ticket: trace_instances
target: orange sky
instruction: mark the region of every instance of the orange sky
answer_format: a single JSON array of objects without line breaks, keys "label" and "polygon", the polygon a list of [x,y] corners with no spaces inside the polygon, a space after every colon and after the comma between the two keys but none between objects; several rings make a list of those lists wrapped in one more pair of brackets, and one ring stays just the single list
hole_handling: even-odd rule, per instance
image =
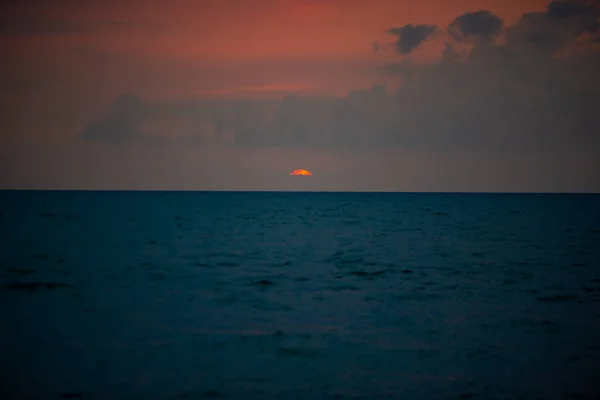
[{"label": "orange sky", "polygon": [[[139,180],[157,188],[188,170],[188,187],[194,187],[200,173],[206,187],[281,187],[262,178],[276,165],[273,175],[287,177],[289,171],[301,166],[316,172],[313,180],[323,177],[325,183],[347,179],[349,188],[370,187],[374,180],[369,171],[381,161],[381,171],[391,171],[399,160],[414,160],[403,168],[404,178],[420,182],[419,170],[429,170],[437,186],[442,176],[433,167],[446,156],[405,152],[400,158],[395,152],[383,156],[381,150],[355,154],[340,149],[369,141],[373,129],[349,123],[331,132],[321,114],[315,113],[311,134],[316,137],[323,132],[323,154],[316,154],[314,149],[269,147],[260,151],[251,145],[246,148],[242,131],[237,146],[219,148],[164,144],[164,148],[133,144],[121,147],[85,142],[83,133],[96,122],[110,119],[111,104],[123,94],[134,94],[150,112],[143,129],[162,130],[160,137],[176,136],[180,121],[167,110],[202,103],[188,100],[202,99],[283,97],[288,93],[345,96],[351,91],[385,84],[391,94],[401,82],[385,72],[383,66],[409,58],[414,63],[437,62],[447,39],[443,33],[434,35],[407,56],[399,54],[391,45],[375,53],[373,43],[391,44],[398,38],[385,32],[409,24],[435,24],[443,32],[449,23],[466,12],[487,10],[503,19],[505,26],[513,24],[526,12],[544,10],[550,0],[189,0],[156,1],[152,0],[29,0],[0,5],[0,161],[0,170],[10,172],[3,179],[15,187],[129,187]],[[377,126],[387,123],[418,144],[423,131],[419,121],[435,130],[442,120],[432,122],[418,115],[446,115],[447,122],[460,124],[468,112],[454,118],[450,107],[445,114],[424,100],[413,107],[393,107],[366,104],[364,121],[375,121]],[[514,97],[536,94],[542,83],[513,79],[508,74],[502,74],[510,88],[525,88]],[[440,101],[448,104],[455,100],[450,89],[440,94],[435,83],[417,88],[422,97],[446,95]],[[448,149],[448,174],[459,177],[472,170],[468,164],[452,171],[459,157]],[[581,82],[589,85],[596,64],[580,59]],[[545,99],[528,118],[546,130]],[[495,91],[493,87],[472,86],[475,105]],[[569,154],[563,158],[583,171],[591,170],[584,163],[592,159]],[[490,166],[490,174],[499,175],[513,162],[506,158]],[[553,125],[558,139],[569,142],[572,128]],[[241,169],[256,168],[252,185],[236,173]],[[381,188],[396,187],[396,175],[381,180]],[[507,133],[521,132],[522,120],[515,118],[514,125],[506,129]],[[522,138],[537,143],[530,135],[547,133],[525,131]],[[224,141],[231,143],[231,128],[225,128]],[[549,72],[539,82],[558,80]],[[190,153],[182,165],[181,148]],[[307,124],[305,116],[298,116],[298,126]],[[354,119],[345,114],[338,118],[345,123]],[[336,155],[326,146],[341,146]],[[434,135],[435,143],[451,139]],[[488,177],[481,176],[480,182],[487,188]],[[480,154],[469,153],[474,159],[485,160]],[[259,104],[249,101],[242,106]],[[581,175],[578,169],[571,176]]]},{"label": "orange sky", "polygon": [[[385,33],[387,29],[409,23],[425,23],[445,26],[459,14],[487,8],[510,24],[525,11],[543,9],[548,0],[504,1],[500,0],[422,1],[374,0],[366,2],[361,0],[199,0],[176,0],[166,3],[134,1],[78,2],[65,0],[62,7],[41,4],[35,7],[4,6],[5,16],[29,19],[65,21],[86,31],[59,35],[46,34],[5,36],[1,38],[1,51],[13,61],[13,74],[22,73],[22,63],[38,80],[65,79],[65,90],[111,92],[126,89],[154,97],[228,94],[261,95],[273,91],[309,91],[344,95],[348,90],[384,82],[384,78],[374,72],[375,66],[402,59],[391,50],[374,54],[370,47],[374,41],[384,43],[393,41],[394,37]],[[418,61],[438,57],[443,39],[427,44],[413,55]]]},{"label": "orange sky", "polygon": [[[469,0],[446,2],[427,0],[415,2],[392,0],[359,1],[355,0],[266,0],[244,1],[239,0],[201,1],[176,0],[160,6],[143,6],[130,2],[123,4],[98,3],[94,5],[80,3],[72,9],[46,11],[69,20],[98,26],[99,32],[70,38],[71,42],[104,50],[185,59],[200,59],[213,58],[223,61],[233,61],[306,57],[353,59],[368,54],[372,40],[390,38],[382,34],[387,28],[412,23],[424,23],[445,25],[461,13],[488,8],[509,23],[526,11],[543,9],[548,0],[503,1],[493,0]],[[108,21],[113,24],[102,27]]]},{"label": "orange sky", "polygon": [[[164,100],[171,99],[280,97],[289,93],[345,96],[351,90],[368,88],[375,84],[386,84],[389,90],[394,90],[400,82],[383,74],[379,69],[382,65],[403,60],[392,48],[375,53],[372,49],[373,42],[392,43],[396,38],[386,33],[388,29],[410,23],[438,24],[443,28],[453,19],[465,12],[488,8],[511,24],[525,11],[544,9],[547,0],[527,0],[511,2],[499,0],[467,0],[455,1],[423,0],[417,2],[393,0],[217,0],[175,0],[168,2],[129,0],[86,1],[62,0],[58,2],[31,2],[29,6],[19,3],[1,6],[0,57],[10,62],[0,63],[0,104],[4,110],[0,127],[1,136],[58,138],[76,136],[89,121],[97,119],[116,97],[124,93],[135,93],[146,100]],[[439,58],[444,41],[443,37],[426,42],[410,56],[415,62]]]}]

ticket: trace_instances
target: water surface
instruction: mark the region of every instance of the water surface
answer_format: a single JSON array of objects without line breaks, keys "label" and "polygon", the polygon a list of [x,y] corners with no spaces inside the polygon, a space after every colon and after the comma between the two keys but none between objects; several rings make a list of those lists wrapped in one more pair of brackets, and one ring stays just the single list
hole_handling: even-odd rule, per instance
[{"label": "water surface", "polygon": [[600,195],[506,194],[152,192],[16,192],[0,191],[0,309],[2,316],[0,339],[1,398],[167,399],[171,398],[292,399],[398,398],[404,399],[511,398],[597,398],[600,394],[600,339]]}]

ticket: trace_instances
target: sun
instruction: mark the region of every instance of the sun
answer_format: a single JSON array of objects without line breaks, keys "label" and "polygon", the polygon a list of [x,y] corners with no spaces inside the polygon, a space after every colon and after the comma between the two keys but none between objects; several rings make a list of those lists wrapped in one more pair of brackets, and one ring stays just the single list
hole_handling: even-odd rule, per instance
[{"label": "sun", "polygon": [[312,176],[313,174],[309,171],[305,169],[297,169],[289,173],[290,176]]}]

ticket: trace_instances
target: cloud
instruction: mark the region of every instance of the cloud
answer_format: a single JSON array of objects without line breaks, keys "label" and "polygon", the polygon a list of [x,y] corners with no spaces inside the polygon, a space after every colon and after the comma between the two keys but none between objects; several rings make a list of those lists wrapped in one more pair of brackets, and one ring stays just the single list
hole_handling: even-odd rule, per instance
[{"label": "cloud", "polygon": [[[447,41],[439,62],[422,65],[407,60],[381,67],[385,74],[402,77],[402,83],[396,93],[390,93],[383,85],[357,90],[338,98],[292,95],[280,99],[258,100],[211,100],[148,102],[132,97],[123,97],[114,102],[105,115],[87,127],[82,136],[87,139],[113,142],[141,140],[191,140],[199,146],[208,145],[243,147],[352,150],[385,149],[524,153],[549,152],[600,152],[600,114],[595,111],[600,101],[600,54],[580,30],[579,36],[559,25],[549,25],[561,46],[555,49],[590,43],[580,51],[558,57],[552,53],[529,48],[527,36],[514,34],[520,30],[545,28],[554,12],[549,7],[535,18],[525,16],[515,24],[506,28],[507,40],[495,42],[490,40],[500,29],[499,19],[490,13],[465,13],[449,25],[458,27],[464,38],[476,38],[467,49],[461,41]],[[562,9],[560,21],[579,21],[582,14]]]},{"label": "cloud", "polygon": [[[589,2],[574,1],[552,1],[543,12],[526,14],[515,24],[506,28],[506,39],[504,43],[492,44],[491,39],[502,31],[501,19],[486,11],[462,14],[449,25],[448,34],[455,42],[447,41],[439,64],[417,65],[407,61],[384,66],[385,73],[402,75],[404,81],[397,94],[396,99],[409,108],[404,110],[403,127],[411,126],[433,142],[444,143],[448,146],[463,146],[507,148],[556,149],[560,147],[589,146],[588,150],[599,151],[599,138],[596,133],[600,120],[592,105],[600,105],[600,80],[595,71],[600,68],[600,54],[593,35],[597,32],[598,9]],[[466,39],[473,45],[467,50],[461,45]],[[560,56],[559,51],[571,51]]]},{"label": "cloud", "polygon": [[209,145],[243,147],[348,150],[389,149],[418,150],[528,152],[575,149],[600,150],[597,131],[600,120],[594,106],[600,102],[599,92],[585,92],[567,89],[575,81],[565,82],[563,86],[548,86],[547,82],[553,75],[562,76],[558,65],[539,74],[540,79],[532,80],[525,75],[510,77],[515,71],[489,67],[488,63],[501,62],[502,54],[473,56],[467,63],[451,62],[422,68],[416,65],[406,64],[404,68],[413,70],[404,84],[394,95],[381,86],[354,91],[342,98],[333,98],[290,95],[280,100],[191,101],[179,102],[146,102],[131,96],[124,96],[115,101],[103,117],[88,126],[81,136],[88,140],[114,143],[131,142],[167,142],[186,141],[200,147]]},{"label": "cloud", "polygon": [[86,139],[97,140],[122,141],[138,137],[139,133],[136,128],[137,121],[141,119],[147,111],[145,106],[137,96],[133,94],[126,94],[117,98],[110,106],[105,116],[99,121],[90,123],[81,135]]},{"label": "cloud", "polygon": [[232,139],[227,133],[228,127],[228,120],[223,118],[229,110],[227,106],[219,103],[211,104],[204,102],[173,102],[153,103],[144,101],[134,94],[125,94],[118,97],[109,107],[106,113],[99,120],[89,123],[80,135],[86,140],[119,143],[135,141],[160,142],[183,140],[211,143],[220,139],[225,142]]},{"label": "cloud", "polygon": [[593,1],[569,0],[553,0],[547,7],[547,15],[552,18],[581,18],[579,17],[587,18],[597,12],[597,7],[598,3]]},{"label": "cloud", "polygon": [[124,95],[115,100],[104,115],[87,126],[81,134],[82,139],[117,143],[128,141],[193,140],[202,144],[212,144],[261,147],[272,146],[294,148],[340,148],[373,147],[393,133],[389,124],[394,107],[393,96],[381,86],[375,86],[369,90],[354,91],[344,98],[289,95],[281,99],[173,101],[167,102],[146,102],[133,95]]},{"label": "cloud", "polygon": [[448,33],[455,39],[461,41],[469,41],[473,40],[490,41],[502,31],[503,23],[501,19],[487,10],[482,10],[474,12],[469,12],[462,15],[453,20],[449,25],[447,29]]},{"label": "cloud", "polygon": [[508,46],[514,48],[526,48],[530,51],[537,51],[549,54],[554,52],[578,39],[583,35],[597,36],[600,31],[600,8],[597,3],[580,0],[556,0],[550,2],[545,11],[541,12],[526,13],[521,18],[518,23],[508,28],[506,38]]},{"label": "cloud", "polygon": [[398,41],[394,42],[394,46],[401,54],[408,54],[416,49],[430,36],[436,31],[436,25],[421,24],[419,25],[408,24],[398,28],[390,28],[387,32],[398,37]]}]

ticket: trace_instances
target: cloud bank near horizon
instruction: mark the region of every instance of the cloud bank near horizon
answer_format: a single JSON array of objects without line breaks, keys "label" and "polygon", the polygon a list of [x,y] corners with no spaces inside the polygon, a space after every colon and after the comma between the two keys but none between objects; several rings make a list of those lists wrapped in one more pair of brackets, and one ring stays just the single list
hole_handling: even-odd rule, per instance
[{"label": "cloud bank near horizon", "polygon": [[[147,102],[130,93],[117,98],[101,118],[89,124],[80,136],[85,139],[117,143],[125,141],[167,141],[184,140],[203,145],[354,149],[399,147],[403,148],[492,150],[497,151],[600,150],[600,139],[597,133],[600,117],[596,110],[600,102],[600,80],[597,73],[600,68],[600,8],[597,3],[580,0],[553,0],[544,11],[524,14],[515,25],[505,26],[501,19],[489,11],[481,10],[458,15],[440,34],[440,27],[422,24],[410,24],[400,28],[388,28],[389,33],[399,38],[391,48],[404,60],[381,67],[381,73],[398,77],[403,82],[395,93],[389,93],[384,86],[352,91],[344,98],[292,95],[276,100],[212,100]],[[409,57],[423,42],[440,35],[446,42],[438,63],[417,65]]]}]

